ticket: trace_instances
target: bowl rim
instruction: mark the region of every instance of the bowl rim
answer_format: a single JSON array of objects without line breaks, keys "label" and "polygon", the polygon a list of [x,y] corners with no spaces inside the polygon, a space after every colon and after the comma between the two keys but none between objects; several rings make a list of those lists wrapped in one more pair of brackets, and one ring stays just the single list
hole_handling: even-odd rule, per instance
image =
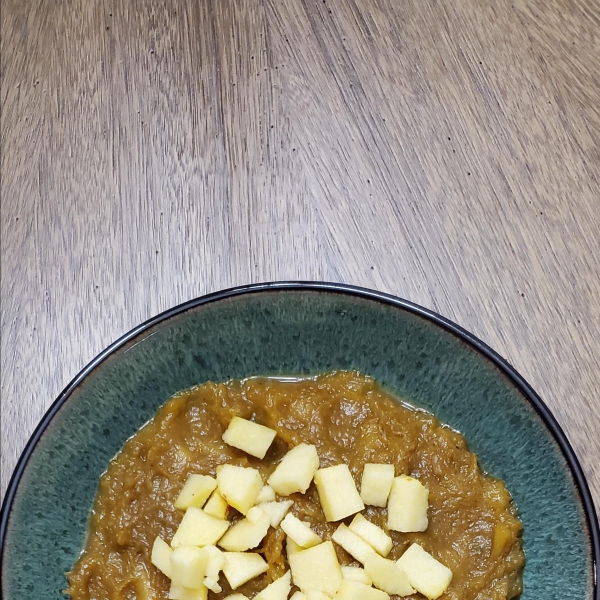
[{"label": "bowl rim", "polygon": [[393,295],[362,287],[342,283],[307,281],[274,281],[232,287],[195,298],[164,311],[135,327],[116,340],[95,357],[73,378],[49,407],[31,435],[19,458],[9,481],[0,511],[0,575],[3,571],[5,547],[10,514],[19,485],[30,458],[49,424],[78,386],[99,366],[110,356],[140,334],[162,322],[196,307],[230,298],[272,291],[323,292],[354,296],[395,307],[421,317],[449,332],[472,347],[495,365],[523,395],[538,414],[558,445],[572,474],[586,518],[592,552],[593,586],[593,598],[600,600],[600,589],[598,579],[598,561],[600,557],[600,527],[589,487],[579,461],[561,426],[541,398],[511,364],[480,339],[449,319],[427,308]]}]

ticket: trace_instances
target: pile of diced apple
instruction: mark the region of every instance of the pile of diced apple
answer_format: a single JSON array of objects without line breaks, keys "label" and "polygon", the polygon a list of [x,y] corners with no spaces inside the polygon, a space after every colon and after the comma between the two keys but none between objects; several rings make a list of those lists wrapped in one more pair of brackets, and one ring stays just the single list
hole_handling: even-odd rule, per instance
[{"label": "pile of diced apple", "polygon": [[[341,464],[321,469],[315,446],[302,443],[288,451],[265,484],[256,469],[225,464],[217,467],[216,478],[207,475],[193,474],[189,476],[175,503],[175,507],[185,511],[182,521],[169,544],[158,536],[154,542],[151,562],[171,580],[170,600],[207,600],[209,591],[223,592],[219,581],[221,572],[233,590],[267,571],[268,564],[256,550],[272,526],[286,533],[286,547],[289,570],[258,593],[253,600],[288,600],[293,584],[298,589],[289,600],[389,600],[389,595],[407,596],[419,592],[430,600],[434,600],[446,591],[452,578],[452,572],[417,544],[412,544],[396,562],[386,558],[393,546],[392,539],[383,529],[367,520],[361,513],[365,506],[387,507],[387,529],[401,532],[425,531],[428,525],[428,490],[417,479],[403,475],[396,477],[393,464],[365,464],[359,493],[347,464]],[[275,430],[235,416],[222,437],[226,443],[260,459],[264,458],[276,435]],[[294,501],[284,498],[295,493],[305,493],[314,480],[326,521],[334,523],[355,515],[349,525],[341,523],[330,540],[324,542],[309,524],[298,519],[290,510]],[[342,548],[363,566],[340,566],[334,544]],[[228,519],[230,506],[244,516],[232,525]],[[241,593],[232,593],[226,600],[249,600]]]}]

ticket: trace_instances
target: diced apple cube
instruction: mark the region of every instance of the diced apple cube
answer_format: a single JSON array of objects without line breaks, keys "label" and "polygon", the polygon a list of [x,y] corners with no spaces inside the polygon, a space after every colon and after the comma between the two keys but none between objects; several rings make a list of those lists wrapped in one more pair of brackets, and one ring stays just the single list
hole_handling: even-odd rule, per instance
[{"label": "diced apple cube", "polygon": [[288,563],[290,555],[300,551],[304,550],[304,548],[298,544],[292,539],[288,537],[286,539],[286,550],[288,558]]},{"label": "diced apple cube", "polygon": [[258,495],[255,502],[257,505],[263,503],[276,501],[276,495],[274,489],[269,485],[265,485],[261,490]]},{"label": "diced apple cube", "polygon": [[363,568],[351,566],[341,566],[343,578],[348,579],[353,579],[361,582],[367,585],[371,585],[372,581]]},{"label": "diced apple cube", "polygon": [[171,579],[173,585],[186,588],[199,589],[203,588],[203,583],[209,559],[209,554],[202,548],[195,546],[179,546],[173,552],[170,557],[171,563]]},{"label": "diced apple cube", "polygon": [[171,542],[171,546],[174,548],[181,546],[204,546],[216,543],[222,536],[229,527],[229,522],[225,520],[215,518],[207,514],[201,509],[190,507],[186,512]]},{"label": "diced apple cube", "polygon": [[393,544],[391,537],[386,534],[384,530],[367,520],[359,512],[350,524],[349,529],[360,537],[374,548],[377,552],[383,556],[387,556],[392,548]]},{"label": "diced apple cube", "polygon": [[203,508],[204,512],[216,518],[221,519],[226,519],[229,507],[227,503],[220,493],[218,489],[215,489]]},{"label": "diced apple cube", "polygon": [[387,503],[394,477],[395,472],[394,465],[384,464],[367,463],[364,467],[361,483],[361,497],[365,505],[370,505],[380,507],[385,507]]},{"label": "diced apple cube", "polygon": [[267,427],[239,417],[233,417],[222,437],[223,441],[229,445],[242,450],[247,453],[260,459],[264,458],[276,435],[276,431]]},{"label": "diced apple cube", "polygon": [[354,480],[347,465],[342,464],[318,470],[315,474],[314,479],[318,492],[321,505],[327,521],[337,521],[345,518],[364,509],[364,505],[356,488]]},{"label": "diced apple cube", "polygon": [[313,479],[315,473],[319,467],[319,458],[315,446],[302,443],[287,452],[275,470],[268,479],[268,483],[276,493],[285,496],[298,492],[305,493]]},{"label": "diced apple cube", "polygon": [[220,585],[218,584],[219,574],[223,567],[225,561],[223,553],[220,549],[213,545],[203,547],[209,555],[209,559],[204,580],[204,585],[212,591],[219,594],[222,590]]},{"label": "diced apple cube", "polygon": [[403,532],[418,532],[425,531],[428,526],[428,490],[418,479],[404,475],[394,478],[388,504],[388,529]]},{"label": "diced apple cube", "polygon": [[372,579],[373,585],[389,594],[401,596],[406,596],[414,594],[415,590],[410,585],[407,574],[394,561],[386,559],[373,552],[365,561],[365,570],[368,576]]},{"label": "diced apple cube", "polygon": [[208,594],[208,589],[204,587],[197,589],[186,588],[181,586],[171,585],[168,597],[171,600],[207,600]]},{"label": "diced apple cube", "polygon": [[224,464],[217,467],[217,482],[219,491],[227,503],[246,516],[249,509],[253,506],[258,495],[263,486],[263,482],[258,470],[248,467],[242,467],[228,464]]},{"label": "diced apple cube", "polygon": [[339,545],[358,561],[364,564],[369,555],[375,553],[375,550],[361,538],[353,532],[345,525],[341,524],[337,529],[332,536],[332,540]]},{"label": "diced apple cube", "polygon": [[264,522],[265,513],[261,508],[257,506],[252,506],[249,510],[246,516],[247,520],[254,524]]},{"label": "diced apple cube", "polygon": [[205,587],[209,590],[214,592],[215,593],[220,593],[222,592],[222,588],[220,584],[219,585],[218,580],[212,579],[214,578],[205,577],[203,582]]},{"label": "diced apple cube", "polygon": [[304,548],[309,548],[321,543],[322,541],[320,537],[307,525],[301,521],[291,513],[288,513],[279,526],[287,534],[288,538],[292,540]]},{"label": "diced apple cube", "polygon": [[307,600],[307,596],[302,592],[298,590],[291,596],[290,600]]},{"label": "diced apple cube", "polygon": [[305,596],[307,600],[331,600],[331,597],[319,590],[318,590],[310,589],[312,590],[308,590]]},{"label": "diced apple cube", "polygon": [[293,500],[279,501],[275,501],[258,504],[258,507],[268,514],[271,520],[271,526],[275,528],[279,526],[281,522],[293,504]]},{"label": "diced apple cube", "polygon": [[312,589],[318,589],[333,598],[342,582],[342,572],[332,541],[327,541],[311,548],[290,554],[288,556],[293,582],[305,594]]},{"label": "diced apple cube", "polygon": [[229,595],[222,600],[249,600],[248,597],[240,593],[235,593],[230,595]]},{"label": "diced apple cube", "polygon": [[397,565],[404,570],[407,575],[410,585],[430,600],[435,600],[445,592],[448,588],[452,579],[452,571],[438,561],[430,554],[423,549],[420,545],[413,543],[397,561]]},{"label": "diced apple cube", "polygon": [[271,524],[271,518],[258,507],[252,507],[248,512],[248,516],[242,519],[232,526],[218,542],[219,546],[228,551],[235,552],[242,552],[257,547],[266,535]]},{"label": "diced apple cube", "polygon": [[204,548],[209,556],[209,560],[206,571],[206,576],[215,579],[219,579],[219,574],[223,567],[225,560],[223,553],[220,549],[213,545],[209,545]]},{"label": "diced apple cube", "polygon": [[170,558],[173,551],[169,545],[158,536],[155,540],[152,548],[151,559],[151,563],[155,566],[165,575],[169,578],[171,578],[171,565]]},{"label": "diced apple cube", "polygon": [[258,553],[238,552],[224,552],[225,562],[223,568],[223,572],[232,590],[236,590],[240,586],[268,570],[268,564]]},{"label": "diced apple cube", "polygon": [[291,574],[288,570],[284,575],[271,583],[254,597],[254,600],[287,600],[291,589]]},{"label": "diced apple cube", "polygon": [[177,509],[186,509],[190,507],[194,507],[201,508],[205,503],[208,498],[215,489],[217,485],[216,480],[212,477],[205,475],[195,474],[191,474],[184,485],[174,505]]},{"label": "diced apple cube", "polygon": [[382,591],[355,580],[351,579],[344,579],[338,591],[334,597],[334,600],[389,600],[389,595]]}]

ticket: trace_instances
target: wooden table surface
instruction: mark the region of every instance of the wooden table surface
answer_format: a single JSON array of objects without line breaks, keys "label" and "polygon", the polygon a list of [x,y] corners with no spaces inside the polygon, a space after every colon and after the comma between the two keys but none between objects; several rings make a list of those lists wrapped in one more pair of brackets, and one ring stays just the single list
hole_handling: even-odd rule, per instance
[{"label": "wooden table surface", "polygon": [[63,387],[97,353],[136,324],[178,303],[212,291],[249,282],[296,279],[346,282],[390,292],[437,311],[476,334],[509,360],[539,392],[565,430],[582,463],[596,502],[600,506],[600,4],[597,0],[463,0],[78,0],[2,0],[1,52],[2,150],[1,326],[2,492],[31,431]]}]

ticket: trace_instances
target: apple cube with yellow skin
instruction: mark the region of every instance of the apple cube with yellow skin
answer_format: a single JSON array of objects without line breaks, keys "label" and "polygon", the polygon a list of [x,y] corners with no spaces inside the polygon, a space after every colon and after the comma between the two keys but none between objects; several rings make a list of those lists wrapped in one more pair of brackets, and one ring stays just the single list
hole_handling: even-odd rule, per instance
[{"label": "apple cube with yellow skin", "polygon": [[222,437],[224,442],[247,453],[260,459],[264,458],[276,435],[275,431],[267,427],[239,417],[233,417]]},{"label": "apple cube with yellow skin", "polygon": [[153,544],[151,555],[151,563],[159,569],[163,574],[169,578],[171,578],[171,564],[170,560],[173,550],[169,545],[158,536],[157,536]]},{"label": "apple cube with yellow skin", "polygon": [[255,501],[257,505],[268,502],[272,502],[276,500],[276,496],[275,492],[271,486],[265,485],[261,490],[258,495]]},{"label": "apple cube with yellow skin", "polygon": [[258,504],[259,508],[269,515],[271,522],[271,526],[275,528],[279,526],[281,522],[293,504],[293,500],[279,501],[275,501]]},{"label": "apple cube with yellow skin", "polygon": [[452,571],[423,549],[420,545],[413,543],[397,561],[397,565],[406,573],[409,582],[412,587],[430,600],[435,600],[445,592],[448,588],[452,579]]},{"label": "apple cube with yellow skin", "polygon": [[311,548],[288,554],[288,559],[291,570],[293,583],[306,595],[310,589],[320,590],[332,598],[335,594],[342,582],[342,572],[332,541],[327,541]]},{"label": "apple cube with yellow skin", "polygon": [[209,559],[209,554],[205,549],[194,546],[180,546],[175,548],[170,557],[171,565],[171,580],[173,585],[186,588],[199,589],[204,588],[203,583]]},{"label": "apple cube with yellow skin", "polygon": [[215,544],[222,536],[229,527],[229,522],[225,520],[215,518],[207,514],[201,509],[190,507],[186,512],[171,542],[171,546],[174,548],[181,546],[203,546]]},{"label": "apple cube with yellow skin", "polygon": [[216,476],[218,488],[220,493],[227,503],[243,514],[246,515],[251,507],[255,504],[255,501],[263,486],[263,482],[258,470],[248,467],[242,467],[228,464],[224,464],[217,467],[216,472]]},{"label": "apple cube with yellow skin", "polygon": [[299,545],[305,548],[312,547],[322,542],[321,538],[307,525],[301,521],[291,513],[288,513],[281,523],[280,526],[287,536]]},{"label": "apple cube with yellow skin", "polygon": [[359,512],[350,524],[349,529],[360,537],[375,549],[378,553],[384,557],[388,555],[392,548],[393,544],[391,537],[386,534],[384,530],[367,520]]},{"label": "apple cube with yellow skin", "polygon": [[217,486],[216,480],[210,476],[198,474],[190,474],[174,504],[176,508],[185,510],[190,507],[194,507],[201,508]]},{"label": "apple cube with yellow skin", "polygon": [[181,586],[177,586],[172,584],[168,596],[169,600],[207,600],[208,594],[208,589],[204,587],[197,589],[186,588]]},{"label": "apple cube with yellow skin", "polygon": [[284,575],[271,583],[254,597],[254,600],[287,600],[291,589],[291,574],[288,570]]},{"label": "apple cube with yellow skin", "polygon": [[215,489],[206,503],[203,508],[205,513],[216,518],[222,519],[226,519],[227,517],[229,506],[220,493],[218,489]]},{"label": "apple cube with yellow skin", "polygon": [[357,567],[351,566],[341,566],[343,578],[348,579],[353,579],[361,582],[368,586],[372,585],[372,580],[367,574],[364,568]]},{"label": "apple cube with yellow skin", "polygon": [[428,499],[429,491],[419,480],[405,475],[394,478],[388,502],[388,516],[387,523],[388,529],[403,532],[421,532],[426,530],[428,526]]},{"label": "apple cube with yellow skin", "polygon": [[273,490],[278,494],[283,496],[287,496],[294,493],[305,493],[312,481],[316,471],[319,467],[319,459],[316,448],[312,445],[302,443],[288,451],[269,478],[268,483]]},{"label": "apple cube with yellow skin", "polygon": [[331,539],[344,549],[354,558],[358,561],[364,564],[369,555],[375,553],[375,550],[361,538],[353,532],[345,525],[341,524],[333,534]]},{"label": "apple cube with yellow skin", "polygon": [[223,568],[223,572],[232,590],[236,590],[240,586],[268,570],[268,564],[259,554],[247,552],[224,552],[225,562]]},{"label": "apple cube with yellow skin", "polygon": [[389,595],[382,591],[355,580],[351,579],[344,579],[338,591],[334,597],[334,600],[389,600]]},{"label": "apple cube with yellow skin", "polygon": [[358,492],[353,478],[347,465],[342,464],[318,470],[315,474],[314,479],[322,507],[327,521],[337,521],[343,519],[364,509],[364,505]]},{"label": "apple cube with yellow skin", "polygon": [[365,572],[371,579],[375,587],[391,595],[406,596],[414,594],[415,590],[410,585],[407,574],[393,561],[382,557],[379,554],[373,553],[365,560]]},{"label": "apple cube with yellow skin", "polygon": [[387,503],[394,478],[395,470],[393,465],[385,464],[367,463],[364,467],[361,483],[361,488],[360,495],[365,505],[370,505],[378,507],[385,507]]},{"label": "apple cube with yellow skin", "polygon": [[242,519],[230,528],[219,541],[218,545],[224,549],[233,552],[242,552],[257,547],[266,535],[271,524],[271,517],[258,507],[255,506],[250,509],[246,518]]}]

